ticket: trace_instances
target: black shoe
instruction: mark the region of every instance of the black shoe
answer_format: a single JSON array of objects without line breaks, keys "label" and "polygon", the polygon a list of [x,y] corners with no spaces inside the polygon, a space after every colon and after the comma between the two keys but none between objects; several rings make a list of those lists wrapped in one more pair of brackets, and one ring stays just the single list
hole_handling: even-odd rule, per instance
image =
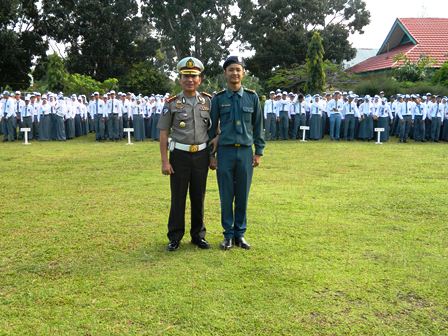
[{"label": "black shoe", "polygon": [[246,241],[244,237],[240,237],[242,238],[235,238],[235,245],[244,249],[249,250],[251,248],[250,244]]},{"label": "black shoe", "polygon": [[180,245],[180,242],[178,241],[171,241],[167,246],[167,251],[174,251],[178,249]]},{"label": "black shoe", "polygon": [[220,244],[220,248],[223,250],[228,250],[232,248],[233,247],[232,240],[233,239],[224,239],[222,243]]},{"label": "black shoe", "polygon": [[195,245],[201,249],[208,249],[210,248],[210,244],[203,238],[202,238],[198,240],[192,240],[191,243]]}]

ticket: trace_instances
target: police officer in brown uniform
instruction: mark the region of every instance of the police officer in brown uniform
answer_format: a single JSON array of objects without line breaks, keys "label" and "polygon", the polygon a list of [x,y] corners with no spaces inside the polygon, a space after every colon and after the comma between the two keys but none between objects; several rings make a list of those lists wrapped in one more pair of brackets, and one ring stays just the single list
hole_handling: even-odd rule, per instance
[{"label": "police officer in brown uniform", "polygon": [[[158,124],[160,131],[160,148],[162,163],[162,173],[170,176],[171,200],[171,206],[168,224],[168,235],[169,243],[167,247],[167,251],[174,251],[178,249],[185,232],[185,210],[187,191],[189,191],[191,207],[191,242],[202,249],[207,249],[211,246],[205,239],[206,229],[204,223],[204,202],[209,164],[208,131],[210,127],[210,116],[211,96],[205,93],[199,93],[197,90],[202,80],[201,74],[204,69],[202,62],[194,57],[186,57],[178,63],[177,68],[180,74],[180,83],[183,91],[177,95],[170,98],[166,101]],[[168,148],[170,152],[169,159],[167,154]]]}]

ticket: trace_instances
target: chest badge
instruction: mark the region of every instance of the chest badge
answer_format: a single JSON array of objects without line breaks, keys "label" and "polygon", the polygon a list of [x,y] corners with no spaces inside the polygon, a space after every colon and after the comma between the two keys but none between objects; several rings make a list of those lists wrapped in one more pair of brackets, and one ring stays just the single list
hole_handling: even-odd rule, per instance
[{"label": "chest badge", "polygon": [[183,108],[183,104],[182,101],[178,100],[176,102],[176,108],[178,109],[182,109]]}]

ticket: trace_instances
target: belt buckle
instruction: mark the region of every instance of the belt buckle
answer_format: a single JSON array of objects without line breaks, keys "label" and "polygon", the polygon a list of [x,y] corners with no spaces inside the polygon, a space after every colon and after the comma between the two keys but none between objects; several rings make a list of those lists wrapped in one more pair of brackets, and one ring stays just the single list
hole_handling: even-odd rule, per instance
[{"label": "belt buckle", "polygon": [[234,144],[235,147],[240,147],[242,145],[240,144]]},{"label": "belt buckle", "polygon": [[197,145],[190,145],[189,151],[194,153],[197,152],[198,152],[199,148],[199,146]]}]

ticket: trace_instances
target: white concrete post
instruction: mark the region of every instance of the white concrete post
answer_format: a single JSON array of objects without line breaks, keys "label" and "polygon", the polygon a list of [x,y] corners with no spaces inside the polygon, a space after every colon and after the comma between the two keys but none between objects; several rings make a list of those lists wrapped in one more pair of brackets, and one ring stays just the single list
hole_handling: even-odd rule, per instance
[{"label": "white concrete post", "polygon": [[306,142],[306,131],[307,131],[311,128],[308,126],[300,126],[300,130],[304,131],[303,132],[303,137],[301,141],[302,142]]},{"label": "white concrete post", "polygon": [[123,129],[125,133],[126,131],[128,135],[128,143],[125,145],[133,145],[133,143],[131,141],[131,137],[130,133],[134,131],[134,129],[132,128],[125,128]]},{"label": "white concrete post", "polygon": [[380,145],[384,144],[380,141],[380,136],[382,131],[383,132],[386,130],[383,128],[375,128],[376,129],[374,129],[376,133],[377,131],[377,142],[374,144],[382,144]]},{"label": "white concrete post", "polygon": [[30,145],[30,143],[28,141],[28,132],[32,131],[31,130],[31,128],[20,128],[20,131],[23,132],[24,132],[24,145]]}]

